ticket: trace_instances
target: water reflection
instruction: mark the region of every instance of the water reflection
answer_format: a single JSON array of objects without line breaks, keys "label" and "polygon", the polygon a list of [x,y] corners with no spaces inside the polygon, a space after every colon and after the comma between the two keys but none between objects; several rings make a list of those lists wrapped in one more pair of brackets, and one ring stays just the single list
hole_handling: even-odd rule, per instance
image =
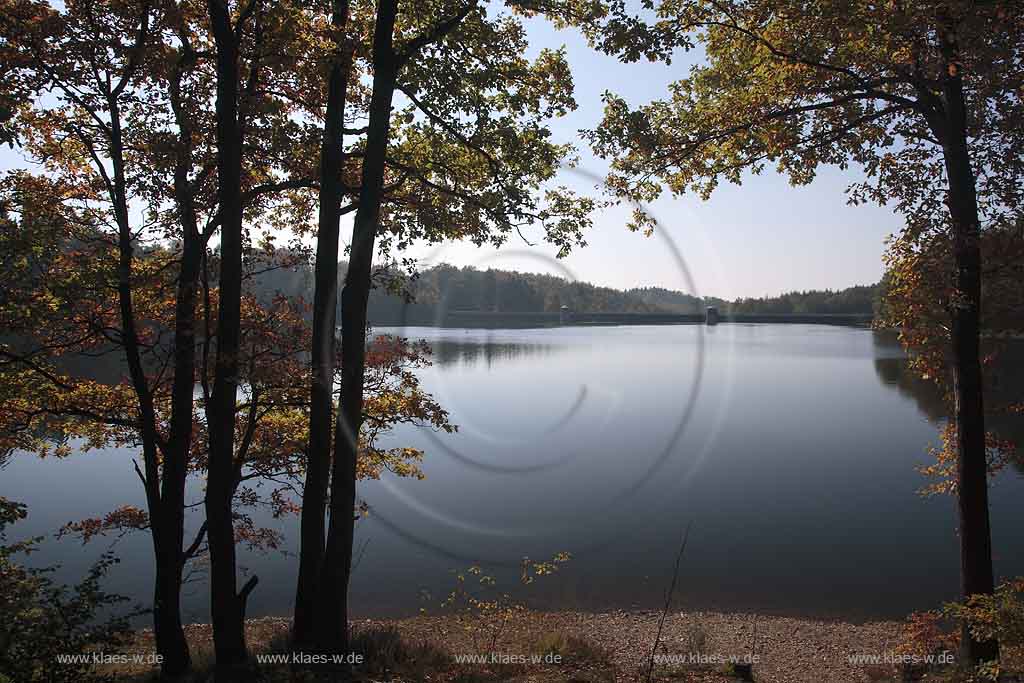
[{"label": "water reflection", "polygon": [[[1000,438],[1009,441],[1017,446],[1010,461],[1011,465],[1024,475],[1024,414],[1008,411],[1004,407],[1020,400],[1020,389],[1024,384],[1024,341],[1011,339],[987,340],[983,351],[994,356],[986,370],[989,380],[985,398],[987,428]],[[951,408],[938,385],[934,381],[922,379],[919,373],[910,368],[896,334],[889,331],[875,331],[874,338],[876,353],[874,363],[875,371],[882,384],[913,400],[919,409],[929,420],[939,425],[949,418]]]},{"label": "water reflection", "polygon": [[874,361],[874,369],[882,385],[895,390],[901,395],[913,400],[921,412],[931,421],[945,420],[948,414],[947,408],[941,392],[934,382],[922,379],[919,374],[910,369],[904,352],[895,332],[887,331],[874,331],[873,337],[876,354]]},{"label": "water reflection", "polygon": [[496,363],[502,363],[530,357],[547,356],[568,350],[566,346],[562,345],[535,343],[519,343],[473,339],[464,341],[450,338],[444,338],[430,343],[432,351],[432,360],[439,366],[444,367],[457,366],[472,367],[482,364],[489,369]]}]

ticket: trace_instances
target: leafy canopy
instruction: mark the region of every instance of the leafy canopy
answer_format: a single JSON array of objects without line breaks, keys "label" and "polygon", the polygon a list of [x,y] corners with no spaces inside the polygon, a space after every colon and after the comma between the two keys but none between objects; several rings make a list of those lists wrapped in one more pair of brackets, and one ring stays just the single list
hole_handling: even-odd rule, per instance
[{"label": "leafy canopy", "polygon": [[[722,180],[739,184],[746,173],[758,173],[771,166],[797,184],[808,184],[821,164],[863,167],[867,180],[850,186],[849,201],[892,202],[908,219],[910,229],[918,231],[946,221],[941,143],[945,135],[941,85],[948,68],[961,70],[968,107],[967,133],[984,221],[990,225],[1013,223],[1020,213],[1024,172],[1024,105],[1021,98],[1024,81],[1024,16],[1018,2],[975,3],[957,0],[899,0],[883,3],[849,0],[809,3],[792,0],[665,0],[652,9],[656,18],[648,23],[620,8],[596,30],[597,41],[606,49],[633,61],[643,56],[671,61],[675,50],[703,49],[705,58],[670,86],[669,97],[636,108],[612,93],[606,93],[604,118],[598,128],[586,134],[597,153],[613,160],[609,184],[615,193],[632,199],[651,200],[666,187],[674,193],[693,191],[706,198]],[[956,63],[949,65],[942,48],[952,34],[960,45]],[[653,228],[648,218],[638,213],[633,227]]]}]

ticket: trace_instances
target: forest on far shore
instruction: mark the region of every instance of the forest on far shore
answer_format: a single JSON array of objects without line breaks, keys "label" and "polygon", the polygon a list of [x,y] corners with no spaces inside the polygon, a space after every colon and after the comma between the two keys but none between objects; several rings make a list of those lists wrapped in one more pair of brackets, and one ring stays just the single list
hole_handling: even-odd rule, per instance
[{"label": "forest on far shore", "polygon": [[[564,305],[577,312],[612,313],[700,313],[708,306],[717,306],[723,312],[751,314],[871,314],[876,311],[882,285],[857,285],[839,290],[803,290],[756,298],[739,298],[732,301],[712,296],[700,298],[680,291],[657,287],[642,287],[622,290],[550,275],[493,269],[482,270],[469,266],[461,268],[446,264],[440,264],[409,276],[387,269],[379,269],[376,279],[377,287],[370,293],[369,316],[371,320],[398,318],[407,305],[417,309],[442,307],[449,311],[479,311],[512,313],[557,312]],[[267,270],[254,278],[253,285],[261,299],[280,294],[312,301],[312,268],[304,262],[295,265]],[[343,282],[347,263],[339,263],[339,290]]]}]

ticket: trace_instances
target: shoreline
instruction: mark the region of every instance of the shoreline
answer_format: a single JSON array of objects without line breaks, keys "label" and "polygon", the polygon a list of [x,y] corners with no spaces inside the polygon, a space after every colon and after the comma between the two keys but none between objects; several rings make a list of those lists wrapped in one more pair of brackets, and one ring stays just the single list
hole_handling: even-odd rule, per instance
[{"label": "shoreline", "polygon": [[[658,654],[667,657],[688,657],[687,663],[665,665],[661,668],[694,677],[675,680],[734,681],[723,673],[728,661],[753,661],[756,680],[771,683],[850,683],[879,680],[893,665],[852,663],[851,658],[861,656],[884,658],[896,651],[903,623],[892,620],[855,623],[849,621],[775,616],[738,612],[690,611],[671,610],[665,619]],[[355,619],[350,623],[354,631],[394,627],[408,644],[435,646],[454,657],[527,654],[540,642],[567,637],[601,654],[611,676],[600,680],[639,680],[650,655],[663,612],[655,610],[605,612],[520,612],[502,624],[475,616],[456,614],[423,615],[393,619]],[[247,634],[252,652],[279,651],[290,629],[290,617],[261,617],[247,620]],[[209,624],[192,624],[185,627],[187,637],[202,661],[204,650],[212,650],[212,630]],[[524,669],[524,676],[514,676],[507,680],[582,680],[550,666],[547,671]],[[152,632],[148,629],[138,632],[137,651],[152,649]]]}]

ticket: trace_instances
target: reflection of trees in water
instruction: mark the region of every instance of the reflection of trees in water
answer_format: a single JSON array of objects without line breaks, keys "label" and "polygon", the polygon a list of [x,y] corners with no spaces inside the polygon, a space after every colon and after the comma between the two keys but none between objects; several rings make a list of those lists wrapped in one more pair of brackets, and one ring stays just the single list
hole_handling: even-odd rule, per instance
[{"label": "reflection of trees in water", "polygon": [[[996,409],[1011,403],[1019,403],[1024,389],[1024,340],[989,340],[987,353],[996,353],[995,371],[991,373],[992,381],[986,391],[986,407],[991,411],[986,415],[987,428],[998,436],[1017,445],[1015,457],[1012,461],[1015,468],[1024,474],[1024,415]],[[946,421],[950,413],[950,408],[935,382],[923,379],[910,368],[895,333],[887,331],[874,332],[875,350],[874,369],[882,384],[897,391],[901,395],[914,400],[919,410],[932,422]]]},{"label": "reflection of trees in water", "polygon": [[432,358],[436,365],[443,367],[457,365],[470,366],[485,363],[488,368],[495,362],[509,361],[527,357],[544,356],[566,350],[564,346],[545,344],[443,340],[429,342],[433,352]]},{"label": "reflection of trees in water", "polygon": [[883,385],[896,390],[899,394],[915,401],[919,410],[932,422],[945,420],[948,416],[948,409],[940,389],[933,381],[923,379],[908,367],[906,358],[890,357],[875,357],[874,362],[875,372]]},{"label": "reflection of trees in water", "polygon": [[[84,353],[74,352],[56,356],[52,359],[57,372],[79,379],[93,381],[109,385],[115,385],[125,380],[129,371],[122,352],[112,346],[98,347],[93,353]],[[11,432],[27,433],[32,436],[48,442],[53,447],[66,445],[66,437],[60,425],[60,419],[49,415],[39,416],[34,415],[30,426],[19,422],[13,417],[6,427]],[[40,343],[31,337],[14,335],[0,335],[0,342],[10,347],[15,353],[30,357],[40,349]],[[6,467],[17,453],[26,454],[22,451],[0,449],[0,468]],[[147,370],[156,369],[151,366],[147,366]],[[42,353],[41,358],[47,357]]]},{"label": "reflection of trees in water", "polygon": [[[987,405],[1003,407],[1024,402],[1024,340],[1017,338],[990,342],[982,347],[984,352],[994,353],[997,370],[993,375],[991,389],[986,397]],[[1024,474],[1024,413],[1007,411],[1004,409],[989,417],[988,426],[995,434],[1017,445],[1013,462],[1018,471]]]},{"label": "reflection of trees in water", "polygon": [[[50,417],[44,417],[36,424],[29,428],[32,436],[47,442],[51,448],[68,445],[69,441],[67,436],[57,423],[55,419]],[[34,455],[30,452],[11,448],[6,450],[0,450],[0,469],[6,467],[13,459],[16,454],[23,456]]]}]

